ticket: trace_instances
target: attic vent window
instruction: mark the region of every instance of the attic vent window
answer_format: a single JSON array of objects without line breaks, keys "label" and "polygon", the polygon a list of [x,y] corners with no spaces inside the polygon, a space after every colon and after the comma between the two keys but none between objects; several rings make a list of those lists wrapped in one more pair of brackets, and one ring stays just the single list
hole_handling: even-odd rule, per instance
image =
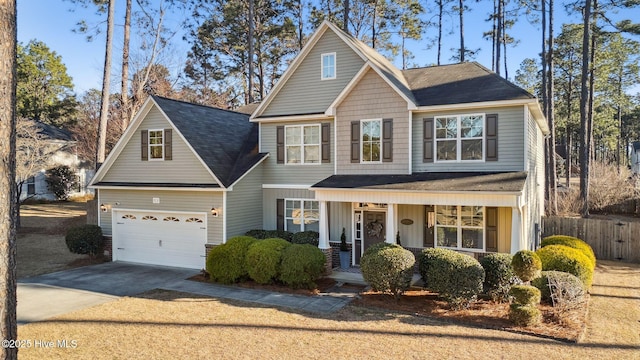
[{"label": "attic vent window", "polygon": [[326,53],[321,55],[321,80],[336,79],[336,52],[332,53]]}]

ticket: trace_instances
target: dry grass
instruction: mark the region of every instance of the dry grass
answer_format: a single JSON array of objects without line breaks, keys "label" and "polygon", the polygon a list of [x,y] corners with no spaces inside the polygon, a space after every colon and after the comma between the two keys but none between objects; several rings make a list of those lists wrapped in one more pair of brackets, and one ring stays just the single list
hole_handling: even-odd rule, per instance
[{"label": "dry grass", "polygon": [[572,344],[509,332],[445,323],[431,318],[354,306],[350,306],[335,314],[319,316],[185,294],[157,290],[135,298],[127,298],[69,314],[44,322],[29,324],[19,327],[19,338],[25,340],[77,340],[77,348],[33,348],[20,350],[20,357],[26,359],[206,359],[350,359],[489,358],[550,359],[611,358],[629,359],[640,358],[640,340],[638,336],[638,302],[640,266],[627,266],[606,262],[598,267],[593,289],[593,299],[589,316],[590,323],[584,343]]},{"label": "dry grass", "polygon": [[587,336],[583,343],[588,344],[602,342],[636,346],[636,358],[640,358],[640,264],[623,263],[611,261],[599,261],[595,274],[591,294],[591,302],[587,325]]},{"label": "dry grass", "polygon": [[59,203],[22,205],[21,210],[21,228],[18,232],[17,243],[17,277],[22,278],[67,269],[70,263],[80,261],[87,256],[74,254],[68,251],[64,239],[67,229],[73,226],[81,225],[86,222],[85,203],[64,202],[66,203]]}]

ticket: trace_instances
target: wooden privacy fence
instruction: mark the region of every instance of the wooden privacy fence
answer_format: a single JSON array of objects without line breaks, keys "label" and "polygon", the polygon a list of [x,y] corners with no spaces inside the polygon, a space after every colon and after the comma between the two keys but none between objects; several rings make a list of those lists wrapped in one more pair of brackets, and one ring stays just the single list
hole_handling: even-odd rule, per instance
[{"label": "wooden privacy fence", "polygon": [[606,260],[615,260],[629,262],[640,263],[640,222],[629,222],[617,220],[608,220],[554,217],[543,218],[542,225],[542,231],[543,237],[556,234],[573,236],[581,239],[587,242],[593,249],[597,259]]}]

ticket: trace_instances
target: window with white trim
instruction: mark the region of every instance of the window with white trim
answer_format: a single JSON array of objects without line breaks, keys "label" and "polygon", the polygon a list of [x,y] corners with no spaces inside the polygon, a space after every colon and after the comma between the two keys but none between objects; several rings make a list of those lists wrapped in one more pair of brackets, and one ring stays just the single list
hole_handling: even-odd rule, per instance
[{"label": "window with white trim", "polygon": [[285,199],[285,230],[293,233],[312,230],[318,232],[319,232],[319,202],[314,200],[292,199]]},{"label": "window with white trim", "polygon": [[285,164],[320,164],[320,153],[321,137],[320,132],[321,128],[319,123],[312,125],[285,126],[285,153],[286,155]]},{"label": "window with white trim", "polygon": [[382,145],[381,139],[382,137],[382,119],[375,119],[371,120],[361,120],[361,162],[364,163],[377,163],[381,161]]},{"label": "window with white trim", "polygon": [[35,187],[35,178],[33,175],[26,180],[27,190],[27,195],[35,195],[36,192]]},{"label": "window with white trim", "polygon": [[447,205],[443,206],[436,206],[436,246],[462,250],[470,250],[483,251],[485,247],[484,234],[484,226],[485,222],[484,215],[484,207],[480,206],[456,206]]},{"label": "window with white trim", "polygon": [[158,160],[164,160],[164,132],[163,128],[158,130],[149,130],[148,133],[149,159],[151,160],[155,159]]},{"label": "window with white trim", "polygon": [[485,114],[469,114],[467,115],[452,115],[435,117],[436,149],[436,161],[484,161],[484,134]]},{"label": "window with white trim", "polygon": [[336,78],[336,52],[332,53],[325,53],[321,55],[321,80],[327,80]]}]

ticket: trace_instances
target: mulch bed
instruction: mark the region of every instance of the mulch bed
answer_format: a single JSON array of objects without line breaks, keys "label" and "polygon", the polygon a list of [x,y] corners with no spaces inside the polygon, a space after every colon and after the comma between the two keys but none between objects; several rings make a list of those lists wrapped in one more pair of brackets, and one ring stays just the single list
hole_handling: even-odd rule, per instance
[{"label": "mulch bed", "polygon": [[[340,288],[360,293],[358,297],[350,304],[362,307],[383,309],[392,311],[433,318],[452,323],[513,332],[549,338],[567,342],[580,342],[586,328],[585,324],[588,302],[581,308],[573,310],[565,315],[561,320],[554,315],[553,306],[540,303],[539,308],[543,316],[542,324],[530,327],[516,327],[508,320],[509,308],[509,303],[499,303],[483,299],[478,300],[467,309],[459,310],[452,310],[446,302],[438,298],[437,294],[415,287],[408,290],[397,300],[390,295],[368,290],[363,285],[343,284]],[[311,296],[334,290],[336,283],[332,278],[322,278],[317,281],[317,287],[311,290],[307,289],[292,289],[284,285],[276,284],[263,285],[252,281],[248,281],[231,285],[240,287],[294,294]],[[205,282],[209,282],[208,274],[202,273],[189,278],[189,280]]]}]

